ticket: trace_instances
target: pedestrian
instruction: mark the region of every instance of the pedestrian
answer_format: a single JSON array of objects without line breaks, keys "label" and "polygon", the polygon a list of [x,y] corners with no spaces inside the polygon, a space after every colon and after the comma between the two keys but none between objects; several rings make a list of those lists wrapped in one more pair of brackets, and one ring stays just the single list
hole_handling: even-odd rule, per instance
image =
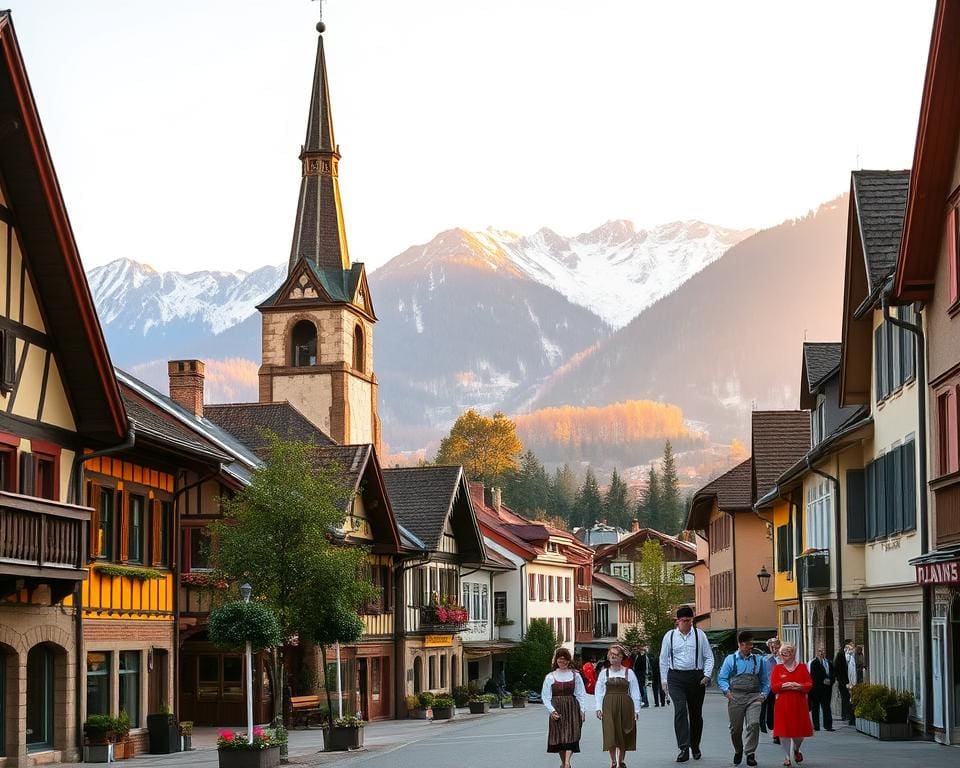
[{"label": "pedestrian", "polygon": [[[763,734],[773,730],[776,697],[772,690],[764,701],[761,710],[761,715],[760,728]],[[768,680],[773,668],[780,662],[779,653],[781,642],[778,637],[774,637],[767,640],[767,646],[768,652],[764,659],[767,666]],[[774,735],[773,742],[779,744],[779,738]]]},{"label": "pedestrian", "polygon": [[802,763],[804,758],[800,748],[805,737],[812,736],[813,732],[809,710],[808,695],[812,687],[812,680],[805,664],[797,660],[795,647],[789,643],[784,643],[780,649],[781,663],[771,671],[771,688],[777,695],[778,699],[775,712],[774,735],[780,738],[780,743],[785,755],[783,766],[787,767],[791,765],[791,751],[796,764]]},{"label": "pedestrian", "polygon": [[834,672],[841,700],[841,715],[849,725],[855,725],[855,718],[851,699],[850,690],[857,681],[857,669],[855,647],[852,640],[848,639],[844,641],[844,647],[837,655],[834,661]]},{"label": "pedestrian", "polygon": [[585,661],[581,667],[581,673],[583,677],[586,694],[593,695],[596,679],[596,671],[594,663],[591,661]]},{"label": "pedestrian", "polygon": [[580,673],[573,669],[571,655],[567,648],[561,647],[554,652],[551,672],[546,675],[541,690],[542,702],[549,713],[547,752],[558,754],[561,761],[561,768],[570,768],[572,753],[579,753],[582,726],[585,716],[587,701],[585,688]]},{"label": "pedestrian", "polygon": [[679,753],[675,761],[684,762],[689,760],[691,752],[695,760],[701,759],[700,746],[703,728],[702,711],[706,688],[709,684],[714,666],[714,657],[705,633],[693,626],[693,610],[689,605],[683,605],[676,611],[676,629],[666,632],[662,640],[659,663],[663,689],[673,701],[675,734]]},{"label": "pedestrian", "polygon": [[659,657],[653,654],[648,654],[648,667],[651,683],[651,691],[654,702],[654,707],[667,706],[665,705],[670,702],[666,700],[661,677]]},{"label": "pedestrian", "polygon": [[596,709],[597,718],[602,721],[603,749],[609,753],[612,768],[626,768],[625,756],[627,751],[636,751],[636,721],[639,716],[640,694],[636,676],[631,669],[624,667],[622,663],[627,655],[626,649],[617,643],[609,648],[607,656],[608,664],[598,675],[595,691]]},{"label": "pedestrian", "polygon": [[769,693],[770,685],[768,670],[764,657],[753,653],[753,633],[745,630],[738,634],[738,650],[725,658],[718,676],[718,686],[727,699],[731,741],[734,749],[733,764],[740,765],[745,752],[747,766],[757,766],[755,754],[759,739],[759,729],[761,706]]},{"label": "pedestrian", "polygon": [[833,685],[835,677],[833,664],[826,656],[826,652],[824,646],[819,646],[816,651],[816,657],[811,661],[809,669],[813,685],[810,694],[810,707],[814,731],[820,730],[821,722],[821,712],[823,726],[826,731],[833,731],[832,714],[831,709]]},{"label": "pedestrian", "polygon": [[641,702],[641,708],[649,708],[649,704],[646,689],[649,656],[647,654],[647,649],[645,645],[639,645],[631,659],[631,667],[636,675],[640,692]]}]

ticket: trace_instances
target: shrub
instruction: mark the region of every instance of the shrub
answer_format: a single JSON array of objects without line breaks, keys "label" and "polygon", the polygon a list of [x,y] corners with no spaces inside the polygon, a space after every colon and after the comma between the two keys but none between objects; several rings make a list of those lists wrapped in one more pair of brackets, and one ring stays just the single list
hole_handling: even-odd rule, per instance
[{"label": "shrub", "polygon": [[470,692],[467,686],[458,686],[453,689],[453,696],[457,707],[462,707],[466,706],[468,702],[475,699],[475,695]]},{"label": "shrub", "polygon": [[533,619],[530,624],[524,637],[508,654],[506,668],[507,683],[510,689],[539,689],[545,676],[550,670],[554,651],[558,644],[557,635],[544,619]]},{"label": "shrub", "polygon": [[417,697],[419,708],[424,709],[431,708],[435,702],[435,695],[428,691],[423,691],[417,694]]},{"label": "shrub", "polygon": [[415,710],[421,708],[417,697],[413,695],[407,695],[405,698],[405,705],[407,710],[410,711]]},{"label": "shrub", "polygon": [[91,743],[106,743],[111,736],[115,733],[115,719],[107,715],[98,714],[94,714],[87,717],[83,727],[84,733]]},{"label": "shrub", "polygon": [[851,690],[851,698],[854,708],[854,712],[857,717],[883,723],[892,722],[889,710],[900,707],[912,707],[915,702],[913,694],[908,691],[898,691],[882,684],[873,684],[861,683],[854,686]]},{"label": "shrub", "polygon": [[334,719],[333,723],[334,727],[345,728],[361,728],[365,725],[363,720],[353,715],[348,715]]},{"label": "shrub", "polygon": [[123,739],[129,734],[130,728],[130,722],[128,714],[124,709],[120,709],[118,716],[113,719],[114,729],[118,739]]},{"label": "shrub", "polygon": [[440,696],[435,698],[433,705],[434,708],[439,709],[453,708],[455,705],[454,699],[448,696]]},{"label": "shrub", "polygon": [[226,648],[243,649],[246,642],[250,642],[254,651],[279,645],[282,638],[281,629],[273,612],[262,603],[237,601],[226,604],[209,613],[208,636],[213,643]]},{"label": "shrub", "polygon": [[491,705],[498,703],[498,699],[499,697],[495,694],[482,694],[479,698],[479,700]]}]

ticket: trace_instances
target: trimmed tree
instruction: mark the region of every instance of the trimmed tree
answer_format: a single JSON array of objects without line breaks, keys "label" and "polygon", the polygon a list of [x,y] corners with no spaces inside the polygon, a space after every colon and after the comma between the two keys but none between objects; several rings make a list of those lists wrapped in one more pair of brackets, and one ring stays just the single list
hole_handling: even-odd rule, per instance
[{"label": "trimmed tree", "polygon": [[512,691],[523,690],[538,690],[551,667],[553,655],[558,645],[558,639],[552,627],[543,619],[532,619],[522,640],[509,651],[506,662],[506,670],[507,684]]},{"label": "trimmed tree", "polygon": [[674,627],[673,615],[677,607],[684,602],[685,595],[680,567],[666,563],[661,543],[651,539],[645,542],[641,549],[639,558],[635,563],[634,597],[633,603],[639,619],[641,632],[649,646],[658,647],[661,639],[666,632]]},{"label": "trimmed tree", "polygon": [[[356,642],[362,635],[365,625],[356,611],[339,603],[331,604],[322,604],[316,603],[304,628],[304,635],[313,642],[320,646],[322,665],[322,679],[327,701],[328,715],[328,725],[333,725],[333,713],[331,697],[331,686],[327,674],[327,655],[329,647],[338,643],[342,644]],[[336,675],[340,675],[339,667]]]}]

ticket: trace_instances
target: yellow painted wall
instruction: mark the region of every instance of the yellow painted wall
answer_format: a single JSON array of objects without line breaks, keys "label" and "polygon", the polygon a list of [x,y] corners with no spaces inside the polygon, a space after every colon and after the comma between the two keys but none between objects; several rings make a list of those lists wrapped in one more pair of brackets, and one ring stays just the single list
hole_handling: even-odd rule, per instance
[{"label": "yellow painted wall", "polygon": [[[774,597],[775,601],[795,600],[797,596],[797,582],[796,573],[792,573],[792,578],[788,578],[788,572],[776,572],[776,555],[774,561]],[[778,499],[774,504],[773,509],[774,535],[774,543],[776,543],[776,531],[780,526],[787,525],[790,521],[790,506],[787,501]],[[791,530],[791,535],[795,543],[795,535]]]}]

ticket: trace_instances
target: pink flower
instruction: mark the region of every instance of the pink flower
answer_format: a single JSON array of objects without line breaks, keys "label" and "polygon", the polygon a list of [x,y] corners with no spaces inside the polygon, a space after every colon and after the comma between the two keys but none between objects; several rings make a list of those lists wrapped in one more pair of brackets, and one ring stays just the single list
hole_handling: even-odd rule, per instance
[{"label": "pink flower", "polygon": [[256,727],[253,729],[253,733],[255,737],[261,737],[265,734],[264,730],[260,727]]},{"label": "pink flower", "polygon": [[225,741],[231,742],[234,738],[234,734],[230,731],[223,731],[219,733],[219,737]]}]

